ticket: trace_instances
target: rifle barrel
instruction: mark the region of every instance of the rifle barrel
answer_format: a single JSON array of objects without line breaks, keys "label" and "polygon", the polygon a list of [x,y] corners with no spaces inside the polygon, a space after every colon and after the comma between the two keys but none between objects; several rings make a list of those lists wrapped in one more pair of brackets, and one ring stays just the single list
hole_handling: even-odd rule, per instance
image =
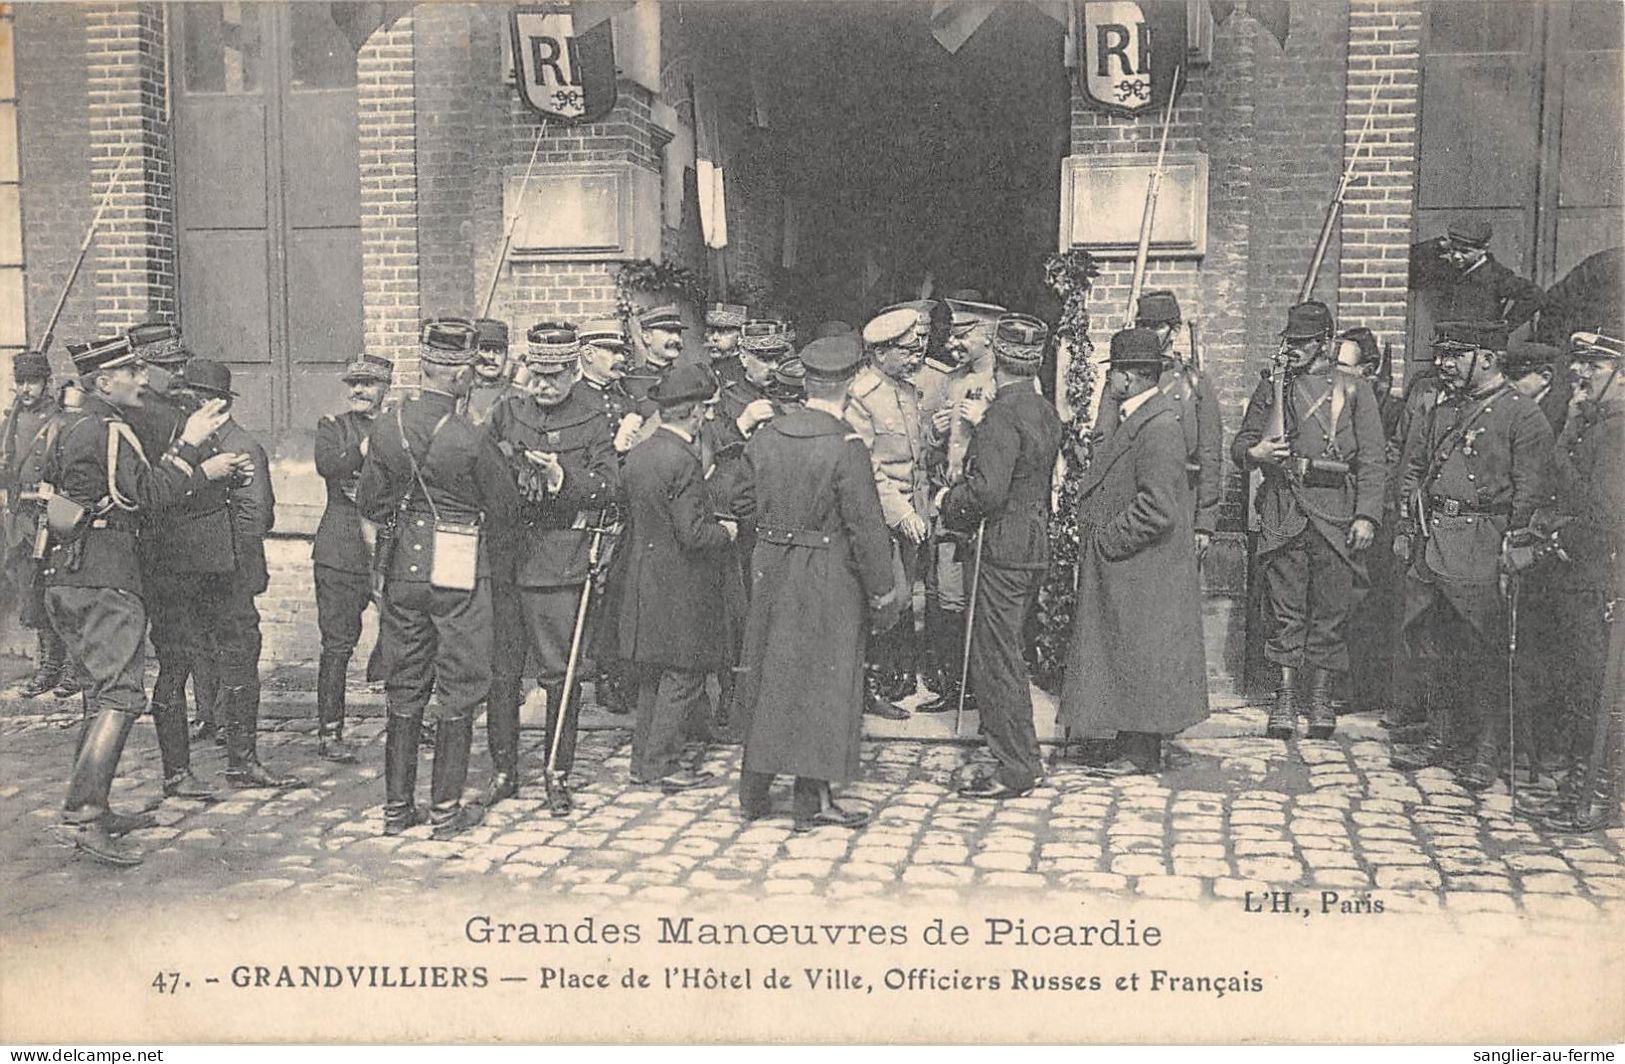
[{"label": "rifle barrel", "polygon": [[1176,65],[1171,81],[1155,167],[1148,183],[1126,316],[1125,325],[1129,327],[1133,325],[1136,305],[1143,287],[1157,202],[1164,171],[1164,163],[1173,110],[1182,70],[1182,65]]}]

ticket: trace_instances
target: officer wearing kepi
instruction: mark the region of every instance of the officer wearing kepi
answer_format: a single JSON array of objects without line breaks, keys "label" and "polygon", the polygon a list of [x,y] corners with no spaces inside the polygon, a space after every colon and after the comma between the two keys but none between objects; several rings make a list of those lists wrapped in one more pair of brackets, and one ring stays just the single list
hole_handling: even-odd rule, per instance
[{"label": "officer wearing kepi", "polygon": [[1333,361],[1331,312],[1322,302],[1309,301],[1290,308],[1276,367],[1265,372],[1248,405],[1232,447],[1232,457],[1241,469],[1260,469],[1264,480],[1257,502],[1262,528],[1258,549],[1274,626],[1264,652],[1280,669],[1280,680],[1267,725],[1267,737],[1289,739],[1296,733],[1298,670],[1309,671],[1309,739],[1328,739],[1337,725],[1332,698],[1333,678],[1350,668],[1345,625],[1367,582],[1363,553],[1370,547],[1383,517],[1386,447],[1376,397],[1364,379],[1339,370]]},{"label": "officer wearing kepi", "polygon": [[472,322],[478,337],[474,382],[467,401],[467,414],[472,423],[481,424],[488,420],[493,409],[507,397],[522,392],[513,382],[514,373],[510,363],[509,325],[500,320],[480,317]]},{"label": "officer wearing kepi", "polygon": [[354,763],[356,754],[343,739],[348,664],[361,635],[363,614],[371,599],[372,553],[356,501],[357,485],[372,431],[392,378],[392,362],[378,356],[363,354],[347,366],[340,379],[349,390],[347,411],[318,419],[314,448],[315,471],[326,481],[327,502],[314,538],[312,553],[317,619],[321,640],[317,685],[319,728],[319,755],[328,762]]},{"label": "officer wearing kepi", "polygon": [[[1445,763],[1459,747],[1471,744],[1461,782],[1470,789],[1486,789],[1499,775],[1508,707],[1506,687],[1507,613],[1501,593],[1499,559],[1506,532],[1525,527],[1547,496],[1545,471],[1551,458],[1552,432],[1538,405],[1507,384],[1498,361],[1508,346],[1504,322],[1440,322],[1432,344],[1441,380],[1451,393],[1434,411],[1407,448],[1401,491],[1402,515],[1394,551],[1409,558],[1402,630],[1428,690],[1431,736],[1421,747],[1396,752],[1394,767],[1407,770]],[[1446,693],[1460,699],[1460,713],[1449,714]]]},{"label": "officer wearing kepi", "polygon": [[35,698],[55,688],[66,671],[65,646],[44,615],[43,591],[36,579],[40,559],[36,557],[37,534],[44,511],[44,500],[23,497],[38,494],[41,462],[52,422],[62,410],[49,392],[50,364],[45,354],[35,351],[17,353],[12,363],[16,397],[0,428],[0,566],[5,566],[0,581],[17,604],[20,624],[37,632],[36,672],[20,691],[25,698]]},{"label": "officer wearing kepi", "polygon": [[717,302],[707,307],[705,314],[705,346],[712,370],[723,385],[738,381],[743,375],[743,368],[739,357],[740,343],[749,312],[747,306]]},{"label": "officer wearing kepi", "polygon": [[[600,403],[576,386],[581,344],[574,328],[545,322],[527,333],[531,394],[507,398],[493,410],[488,428],[515,475],[522,498],[520,527],[515,538],[514,575],[520,617],[498,619],[499,627],[511,626],[528,635],[527,647],[548,702],[545,756],[552,754],[547,796],[552,815],[564,816],[572,808],[564,780],[573,764],[580,699],[580,672],[565,686],[572,647],[576,649],[579,670],[586,635],[575,626],[596,547],[604,546],[605,512],[619,501],[620,475],[612,434]],[[488,804],[516,794],[520,784],[517,757],[520,674],[525,653],[498,657],[487,723],[495,773],[487,793]]]},{"label": "officer wearing kepi", "polygon": [[142,405],[147,375],[127,336],[69,347],[86,393],[80,417],[63,428],[41,471],[58,496],[49,502],[50,548],[43,574],[47,614],[87,678],[86,704],[92,718],[74,763],[64,807],[64,832],[79,849],[107,864],[132,865],[141,862],[140,850],[115,836],[138,824],[109,810],[109,793],[129,730],[147,704],[143,687],[144,645],[147,623],[136,537],[142,515],[176,504],[191,490],[227,477],[259,475],[243,454],[217,453],[203,459],[198,449],[226,420],[225,403],[210,401],[187,419],[174,442],[150,465],[122,412]]},{"label": "officer wearing kepi", "polygon": [[384,577],[380,624],[388,661],[384,834],[398,834],[421,821],[415,802],[417,748],[426,710],[437,728],[431,788],[433,835],[442,839],[456,836],[483,820],[483,806],[462,804],[475,712],[491,693],[492,621],[487,538],[510,534],[520,499],[504,458],[490,436],[457,414],[457,404],[471,388],[477,334],[470,324],[431,320],[420,334],[419,357],[423,382],[418,396],[402,403],[376,424],[356,495],[362,515],[378,525]]}]

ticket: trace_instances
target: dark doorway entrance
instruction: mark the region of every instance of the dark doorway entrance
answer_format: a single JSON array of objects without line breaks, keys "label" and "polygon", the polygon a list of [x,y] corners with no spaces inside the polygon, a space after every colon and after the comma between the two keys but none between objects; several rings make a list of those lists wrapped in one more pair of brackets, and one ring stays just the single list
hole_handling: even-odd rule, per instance
[{"label": "dark doorway entrance", "polygon": [[342,407],[342,396],[332,383],[339,366],[357,355],[364,341],[355,48],[334,23],[328,4],[190,3],[173,5],[170,13],[179,242],[180,314],[184,333],[196,355],[230,363],[240,399],[237,418],[272,447],[292,426],[309,432],[317,416]]}]

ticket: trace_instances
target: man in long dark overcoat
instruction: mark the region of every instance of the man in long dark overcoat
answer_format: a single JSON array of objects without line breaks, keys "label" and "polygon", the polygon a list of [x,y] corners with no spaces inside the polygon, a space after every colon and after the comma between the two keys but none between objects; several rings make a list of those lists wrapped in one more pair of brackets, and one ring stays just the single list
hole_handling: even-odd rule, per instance
[{"label": "man in long dark overcoat", "polygon": [[690,364],[675,368],[650,391],[650,399],[659,405],[660,426],[628,454],[623,475],[629,515],[624,547],[626,562],[619,618],[621,657],[638,667],[639,684],[631,766],[634,783],[659,785],[669,793],[707,783],[711,775],[680,767],[685,724],[711,718],[705,676],[727,666],[726,639],[717,622],[723,611],[723,567],[729,563],[726,548],[737,534],[737,525],[717,519],[706,488],[698,434],[717,385],[708,367]]},{"label": "man in long dark overcoat", "polygon": [[1190,479],[1186,473],[1187,443],[1170,401],[1156,390],[1163,367],[1157,334],[1133,328],[1112,336],[1107,386],[1119,400],[1120,423],[1104,450],[1096,453],[1083,484],[1078,524],[1080,541],[1074,629],[1061,701],[1062,718],[1075,739],[1117,741],[1116,758],[1094,771],[1109,776],[1160,771],[1162,739],[1207,718],[1208,709]]},{"label": "man in long dark overcoat", "polygon": [[740,806],[747,820],[766,815],[772,776],[781,773],[795,775],[795,819],[798,832],[824,825],[858,827],[868,820],[867,812],[840,808],[831,797],[830,784],[850,781],[858,771],[863,697],[863,661],[871,608],[895,619],[900,595],[894,583],[890,538],[865,445],[842,417],[846,392],[862,358],[861,342],[851,335],[815,340],[803,353],[807,407],[783,412],[757,430],[746,447],[735,510],[756,525],[751,607],[746,624],[738,698],[746,723]]}]

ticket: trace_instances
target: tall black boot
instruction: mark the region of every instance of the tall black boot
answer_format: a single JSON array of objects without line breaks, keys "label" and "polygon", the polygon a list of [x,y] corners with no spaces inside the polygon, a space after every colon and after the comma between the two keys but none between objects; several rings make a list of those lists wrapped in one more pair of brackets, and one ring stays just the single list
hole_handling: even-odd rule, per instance
[{"label": "tall black boot", "polygon": [[346,692],[345,687],[349,653],[324,653],[319,657],[317,684],[318,717],[318,756],[324,760],[341,764],[353,764],[358,760],[353,748],[343,740]]},{"label": "tall black boot", "polygon": [[109,830],[109,795],[120,757],[134,720],[133,714],[114,709],[103,709],[91,723],[75,762],[64,806],[64,835],[78,848],[97,860],[110,864],[127,866],[139,864],[142,859],[140,848],[113,837]]},{"label": "tall black boot", "polygon": [[162,785],[164,796],[214,801],[220,797],[216,791],[195,776],[190,766],[190,745],[187,716],[184,702],[176,703],[158,700],[156,693],[150,707],[159,746],[163,777]]},{"label": "tall black boot", "polygon": [[472,735],[472,719],[467,716],[440,720],[436,728],[435,751],[431,782],[431,816],[434,839],[450,839],[479,824],[484,818],[484,807],[476,803],[464,806],[461,801],[469,764]]},{"label": "tall black boot", "polygon": [[483,795],[482,803],[487,807],[518,794],[520,783],[518,760],[519,722],[520,708],[517,701],[497,700],[497,686],[493,685],[492,698],[488,701],[486,714],[487,722],[488,747],[492,763],[492,776]]},{"label": "tall black boot", "polygon": [[1310,677],[1309,705],[1307,737],[1311,739],[1329,739],[1336,728],[1336,714],[1332,699],[1332,674],[1329,670],[1318,668],[1311,670]]},{"label": "tall black boot", "polygon": [[1289,740],[1294,738],[1297,718],[1296,697],[1296,668],[1284,665],[1280,669],[1279,682],[1268,718],[1266,730],[1266,738]]},{"label": "tall black boot", "polygon": [[50,692],[59,684],[65,669],[65,656],[61,642],[55,635],[54,630],[43,624],[37,631],[37,663],[35,673],[20,691],[24,698],[35,698]]},{"label": "tall black boot", "polygon": [[391,713],[387,716],[385,750],[385,776],[386,798],[384,809],[384,835],[396,835],[424,821],[415,803],[415,794],[421,721],[420,716]]},{"label": "tall black boot", "polygon": [[306,786],[306,782],[298,777],[277,774],[262,764],[257,757],[258,693],[248,685],[229,684],[222,682],[218,710],[225,715],[228,765],[226,775],[228,784],[237,789],[265,788],[276,789],[291,789]]}]

